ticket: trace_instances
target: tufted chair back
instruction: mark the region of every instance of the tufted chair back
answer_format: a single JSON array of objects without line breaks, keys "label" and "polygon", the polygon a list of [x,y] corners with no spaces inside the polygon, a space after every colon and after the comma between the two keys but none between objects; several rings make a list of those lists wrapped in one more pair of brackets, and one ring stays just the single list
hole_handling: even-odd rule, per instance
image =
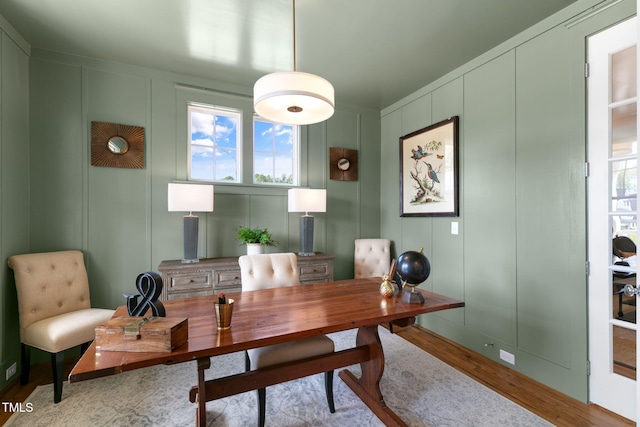
[{"label": "tufted chair back", "polygon": [[239,257],[239,264],[241,269],[242,285],[242,291],[273,288],[296,285],[300,285],[297,264],[297,256],[293,253],[274,253],[272,254],[246,255]]},{"label": "tufted chair back", "polygon": [[21,340],[26,328],[37,321],[74,311],[91,308],[88,280],[82,252],[73,250],[56,252],[16,255],[9,258],[8,265],[14,272],[18,301]]},{"label": "tufted chair back", "polygon": [[389,272],[390,264],[390,239],[355,239],[354,269],[354,278],[380,277]]}]

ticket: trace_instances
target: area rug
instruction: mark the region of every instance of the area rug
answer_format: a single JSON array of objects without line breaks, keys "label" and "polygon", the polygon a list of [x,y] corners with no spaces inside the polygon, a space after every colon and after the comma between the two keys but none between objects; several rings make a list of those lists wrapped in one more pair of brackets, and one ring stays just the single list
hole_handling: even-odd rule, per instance
[{"label": "area rug", "polygon": [[[189,402],[187,394],[196,381],[196,361],[172,366],[160,366],[142,369],[108,377],[71,384],[64,383],[62,402],[54,406],[52,385],[38,386],[27,400],[34,409],[30,412],[15,413],[7,424],[11,426],[44,426],[48,427],[95,426],[194,426],[196,405]],[[380,327],[379,331],[385,354],[385,370],[380,386],[388,406],[410,426],[466,426],[483,427],[552,426],[549,423],[447,365],[400,337]],[[323,373],[267,388],[266,426],[384,426],[336,374],[334,384],[335,414],[329,412],[324,392]],[[207,426],[245,427],[257,425],[257,392],[249,392],[207,403]],[[244,368],[244,353],[234,354],[213,358],[206,379],[242,372]],[[355,330],[330,335],[336,344],[336,349],[351,348],[355,342]],[[359,377],[359,364],[348,368]]]}]

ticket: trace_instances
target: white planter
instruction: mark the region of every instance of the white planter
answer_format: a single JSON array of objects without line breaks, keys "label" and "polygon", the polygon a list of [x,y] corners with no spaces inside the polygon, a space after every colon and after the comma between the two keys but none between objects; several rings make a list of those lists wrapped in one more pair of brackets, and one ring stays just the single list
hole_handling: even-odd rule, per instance
[{"label": "white planter", "polygon": [[255,243],[249,243],[245,246],[247,246],[247,255],[252,255],[263,254],[264,252],[264,245]]}]

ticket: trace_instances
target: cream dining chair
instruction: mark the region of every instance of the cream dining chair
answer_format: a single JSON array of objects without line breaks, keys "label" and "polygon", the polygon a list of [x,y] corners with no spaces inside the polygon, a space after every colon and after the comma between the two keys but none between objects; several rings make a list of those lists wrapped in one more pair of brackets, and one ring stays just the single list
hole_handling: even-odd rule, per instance
[{"label": "cream dining chair", "polygon": [[[242,291],[300,285],[296,255],[292,253],[277,253],[273,254],[247,255],[239,257],[241,271]],[[246,350],[246,371],[253,370],[283,363],[331,353],[334,351],[334,341],[323,335],[286,343]],[[325,390],[330,412],[335,413],[333,397],[333,370],[325,372]],[[258,423],[260,427],[264,426],[266,407],[266,388],[257,389],[258,395]]]},{"label": "cream dining chair", "polygon": [[95,337],[95,327],[111,318],[115,310],[91,308],[88,281],[82,251],[65,251],[27,254],[11,256],[8,260],[8,265],[14,272],[18,303],[21,347],[21,371],[20,382],[22,386],[28,383],[30,370],[30,348],[34,347],[51,354],[51,361],[54,385],[54,403],[60,403],[62,394],[64,350],[80,345],[83,352]]},{"label": "cream dining chair", "polygon": [[372,238],[368,239],[355,239],[354,266],[354,278],[382,277],[385,274],[389,273],[390,265],[390,239],[381,239]]},{"label": "cream dining chair", "polygon": [[[364,239],[355,239],[354,264],[354,278],[369,278],[373,277],[382,279],[382,277],[390,272],[391,258],[391,242],[389,239],[375,238],[368,238]],[[388,326],[391,333],[393,333],[393,324],[389,322]],[[393,280],[392,276],[390,279]]]}]

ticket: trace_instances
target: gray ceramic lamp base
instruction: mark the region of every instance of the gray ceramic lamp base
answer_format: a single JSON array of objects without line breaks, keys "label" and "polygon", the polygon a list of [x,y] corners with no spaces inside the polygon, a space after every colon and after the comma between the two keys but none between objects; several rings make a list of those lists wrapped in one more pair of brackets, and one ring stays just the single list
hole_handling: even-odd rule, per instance
[{"label": "gray ceramic lamp base", "polygon": [[310,215],[305,215],[300,217],[299,227],[300,239],[300,252],[297,254],[300,256],[312,256],[316,254],[313,251],[314,220],[314,217]]},{"label": "gray ceramic lamp base", "polygon": [[184,246],[184,255],[182,263],[191,263],[200,262],[197,255],[198,237],[198,225],[199,217],[192,215],[183,216],[184,236],[183,234]]}]

